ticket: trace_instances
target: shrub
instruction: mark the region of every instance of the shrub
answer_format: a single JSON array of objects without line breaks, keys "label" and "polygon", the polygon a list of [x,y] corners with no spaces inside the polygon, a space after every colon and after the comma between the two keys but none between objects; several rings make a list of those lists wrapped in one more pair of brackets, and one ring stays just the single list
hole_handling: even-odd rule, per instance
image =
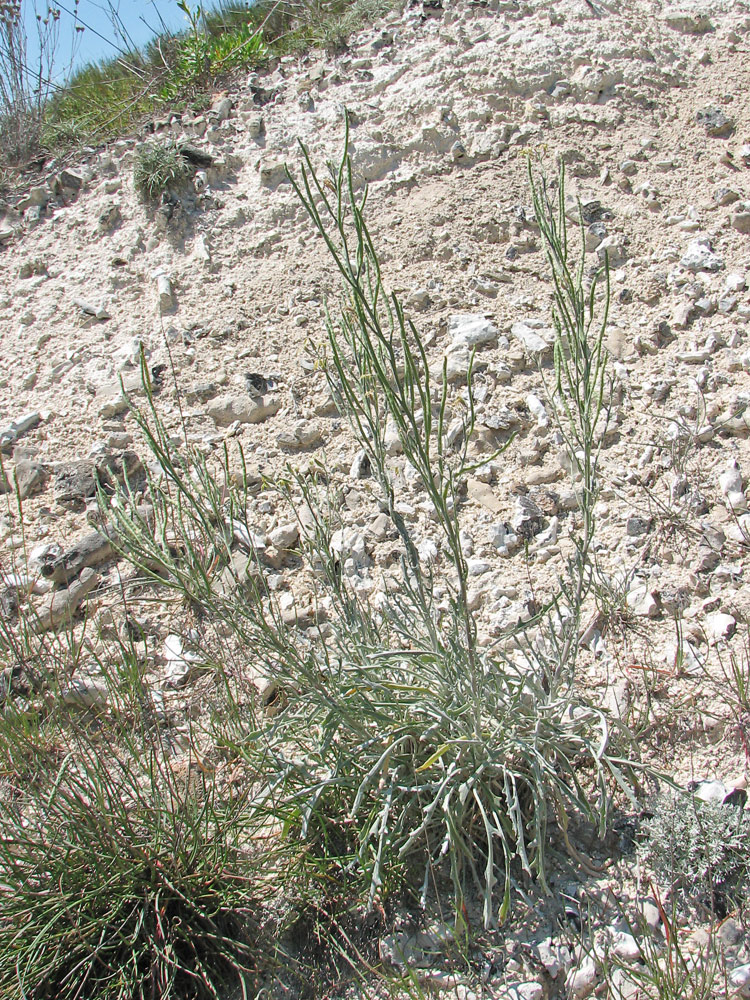
[{"label": "shrub", "polygon": [[[467,596],[467,571],[460,530],[462,484],[473,468],[468,451],[474,420],[470,372],[464,406],[452,394],[445,374],[431,374],[423,341],[395,295],[387,295],[363,211],[367,193],[356,193],[348,155],[320,181],[304,148],[302,175],[293,185],[342,275],[347,298],[337,319],[330,318],[326,349],[319,359],[339,408],[367,454],[385,506],[399,534],[402,552],[400,578],[376,606],[360,594],[332,549],[331,499],[322,484],[294,473],[263,486],[313,516],[301,528],[308,559],[328,600],[327,631],[316,640],[286,626],[264,582],[261,554],[254,549],[247,511],[248,479],[233,475],[227,455],[218,473],[190,448],[175,455],[153,405],[138,418],[162,473],[149,484],[157,528],[152,532],[122,497],[116,515],[124,551],[144,572],[159,572],[171,586],[225,624],[287,695],[284,709],[248,737],[235,733],[233,749],[262,780],[276,819],[286,834],[301,838],[314,865],[360,876],[370,905],[404,880],[423,898],[444,859],[455,891],[457,915],[471,885],[480,892],[486,926],[503,919],[509,910],[512,867],[518,865],[545,885],[547,843],[555,818],[566,828],[568,812],[581,813],[605,831],[616,784],[629,794],[629,763],[620,757],[604,715],[575,692],[575,660],[582,602],[589,586],[588,552],[593,530],[591,507],[597,494],[598,433],[608,412],[604,381],[603,322],[595,323],[594,298],[582,294],[580,274],[569,263],[562,176],[558,212],[544,187],[534,186],[535,202],[556,271],[558,339],[556,389],[562,425],[581,465],[583,524],[561,593],[517,640],[514,654],[492,654],[478,645],[476,625]],[[385,425],[395,427],[404,453],[434,510],[450,568],[440,581],[450,589],[447,602],[437,602],[429,573],[421,565],[412,531],[400,512],[385,446]],[[238,580],[231,547],[238,536],[249,552],[249,572]],[[464,415],[458,450],[448,441],[448,427],[461,411]],[[238,588],[227,589],[226,572]]]}]

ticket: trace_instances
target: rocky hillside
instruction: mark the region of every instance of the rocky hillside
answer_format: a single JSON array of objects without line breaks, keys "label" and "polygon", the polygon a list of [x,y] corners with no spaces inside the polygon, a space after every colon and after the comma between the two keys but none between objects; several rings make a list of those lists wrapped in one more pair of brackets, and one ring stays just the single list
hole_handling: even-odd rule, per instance
[{"label": "rocky hillside", "polygon": [[[316,355],[325,338],[325,308],[338,309],[340,281],[285,172],[299,173],[301,141],[316,168],[341,157],[347,110],[355,184],[368,184],[367,218],[388,288],[397,292],[423,338],[435,373],[446,363],[453,405],[459,408],[474,347],[475,456],[488,458],[512,436],[506,452],[482,465],[466,485],[464,546],[481,644],[504,643],[508,628],[533,616],[562,573],[578,501],[549,400],[553,287],[530,202],[528,155],[553,179],[564,163],[572,225],[583,219],[587,271],[609,260],[611,299],[607,339],[613,377],[612,416],[603,443],[596,548],[597,600],[590,602],[581,685],[611,716],[639,722],[643,755],[681,783],[714,778],[729,790],[746,786],[748,717],[729,680],[733,663],[750,672],[750,518],[746,488],[750,459],[750,4],[738,0],[676,4],[582,0],[424,0],[363,31],[341,54],[287,58],[217,98],[205,115],[176,114],[65,167],[51,162],[32,186],[7,196],[0,221],[0,434],[7,505],[0,517],[0,564],[5,574],[4,615],[13,612],[11,573],[45,573],[34,585],[37,610],[51,628],[81,603],[106,626],[121,627],[116,584],[121,567],[102,535],[90,537],[96,476],[131,478],[149,457],[119,384],[141,400],[141,352],[158,389],[157,404],[179,448],[184,436],[209,457],[239,442],[258,476],[324,461],[342,500],[338,552],[355,591],[372,596],[393,560],[395,537],[348,426],[335,409]],[[283,557],[297,538],[292,512],[261,496],[251,502],[256,544],[273,566],[273,586],[293,620],[315,600],[315,581]],[[149,667],[154,686],[185,697],[187,633],[172,611],[145,602],[137,620],[153,639]],[[446,565],[435,521],[393,434],[389,450],[402,513],[411,527],[423,563],[439,577]],[[133,190],[133,165],[141,143],[177,140],[190,164],[190,179],[153,205]],[[571,961],[546,949],[540,961],[546,971],[521,996],[558,995]],[[567,994],[582,997],[595,986],[596,970],[569,978]],[[750,960],[743,930],[729,942],[732,969]],[[589,879],[602,900],[619,887],[607,876]],[[23,499],[24,529],[13,499],[16,484]]]}]

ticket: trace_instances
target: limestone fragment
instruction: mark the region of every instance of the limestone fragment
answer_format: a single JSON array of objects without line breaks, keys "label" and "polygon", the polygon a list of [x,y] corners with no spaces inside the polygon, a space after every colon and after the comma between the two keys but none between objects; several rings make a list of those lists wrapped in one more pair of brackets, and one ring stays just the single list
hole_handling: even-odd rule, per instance
[{"label": "limestone fragment", "polygon": [[732,615],[721,613],[715,613],[706,619],[705,627],[706,635],[710,645],[715,645],[731,638],[736,629],[736,620]]},{"label": "limestone fragment", "polygon": [[273,396],[261,396],[254,399],[247,396],[238,397],[228,396],[222,396],[212,401],[207,410],[208,414],[218,426],[229,426],[236,421],[242,424],[254,424],[259,423],[278,412],[281,406],[280,400]]},{"label": "limestone fragment", "polygon": [[511,334],[522,346],[532,360],[541,360],[551,356],[552,352],[552,332],[540,324],[534,323],[533,328],[530,321],[518,321],[511,326]]},{"label": "limestone fragment", "polygon": [[448,331],[452,338],[450,347],[451,351],[466,347],[471,348],[496,342],[499,332],[496,325],[482,315],[468,314],[454,314],[449,317],[448,324]]},{"label": "limestone fragment", "polygon": [[84,568],[94,566],[110,558],[113,554],[112,540],[115,533],[110,529],[105,531],[95,531],[88,534],[77,543],[57,557],[42,563],[42,575],[58,583],[66,583],[81,572]]},{"label": "limestone fragment", "polygon": [[83,570],[79,578],[66,589],[55,592],[42,606],[38,612],[38,619],[33,629],[38,633],[50,630],[69,623],[76,611],[88,595],[99,583],[101,577],[92,569],[88,568]]}]

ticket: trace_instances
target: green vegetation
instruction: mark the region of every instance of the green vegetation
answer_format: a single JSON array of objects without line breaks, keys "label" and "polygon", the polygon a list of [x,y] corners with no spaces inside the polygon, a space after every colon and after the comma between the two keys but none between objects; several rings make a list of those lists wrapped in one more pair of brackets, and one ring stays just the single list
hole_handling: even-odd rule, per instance
[{"label": "green vegetation", "polygon": [[5,998],[37,997],[103,997],[113,1000],[159,997],[217,998],[219,986],[251,979],[259,972],[258,929],[252,923],[260,909],[259,844],[252,826],[259,821],[243,794],[221,798],[212,777],[197,770],[180,775],[172,769],[166,733],[154,716],[148,693],[124,681],[138,675],[122,662],[106,683],[119,708],[117,716],[53,708],[28,713],[7,706],[0,727],[0,752],[4,774],[3,805],[0,811],[0,865],[3,905],[0,921],[0,990]]},{"label": "green vegetation", "polygon": [[[72,72],[64,85],[39,88],[25,60],[25,31],[18,0],[0,1],[0,162],[19,166],[41,153],[53,154],[74,146],[111,139],[138,125],[145,116],[187,108],[197,99],[205,107],[210,103],[213,90],[227,86],[234,74],[265,65],[274,58],[315,47],[336,48],[344,45],[350,35],[394,7],[400,0],[339,0],[323,5],[307,0],[260,0],[251,6],[226,0],[210,10],[179,1],[190,27],[183,33],[158,36],[142,51],[130,49],[119,56]],[[42,50],[38,79],[49,79],[52,59],[60,60],[54,21],[40,38]]]},{"label": "green vegetation", "polygon": [[[508,918],[516,880],[524,873],[546,890],[549,845],[573,851],[566,831],[570,817],[586,819],[605,834],[617,795],[633,796],[632,746],[576,688],[576,657],[582,605],[591,586],[590,557],[601,432],[609,412],[603,342],[608,296],[584,295],[564,212],[564,177],[549,187],[530,170],[535,209],[555,277],[556,368],[549,398],[580,472],[580,533],[573,542],[565,580],[536,618],[505,638],[504,652],[481,645],[468,596],[468,571],[460,532],[474,421],[471,371],[465,393],[454,393],[443,370],[431,371],[424,343],[397,296],[386,290],[347,154],[321,178],[303,148],[301,173],[291,181],[341,275],[345,296],[318,359],[336,403],[369,459],[382,503],[398,533],[401,554],[376,602],[357,589],[349,572],[335,497],[324,469],[262,481],[263,491],[299,513],[304,572],[314,572],[320,600],[304,630],[283,615],[267,579],[248,513],[254,488],[241,450],[209,458],[187,444],[178,448],[157,409],[144,361],[145,408],[133,410],[151,453],[144,505],[125,490],[100,500],[123,555],[176,618],[200,621],[201,695],[169,709],[142,678],[154,651],[78,627],[49,638],[37,635],[22,608],[16,625],[0,618],[0,658],[17,684],[10,687],[0,730],[0,883],[12,899],[0,910],[0,982],[4,997],[216,998],[226,978],[254,996],[263,972],[292,964],[281,933],[311,926],[327,950],[361,966],[363,959],[346,929],[352,913],[445,901],[448,890],[457,940],[468,939],[467,912],[477,904],[487,928]],[[384,427],[393,427],[440,526],[445,563],[439,596],[400,505],[385,447]],[[172,169],[159,161],[144,173],[143,189]],[[263,702],[253,681],[262,673],[273,691]],[[272,946],[262,928],[272,912],[276,935]],[[447,434],[458,419],[462,434]]]},{"label": "green vegetation", "polygon": [[187,176],[187,165],[175,143],[143,143],[136,151],[134,167],[134,183],[137,191],[146,198],[153,199],[157,197],[172,183],[177,183]]},{"label": "green vegetation", "polygon": [[651,817],[644,824],[645,841],[642,850],[643,856],[663,882],[682,895],[708,903],[709,907],[726,908],[729,900],[739,900],[745,896],[750,882],[750,860],[747,849],[750,832],[750,817],[743,809],[741,803],[734,805],[713,801],[701,801],[693,795],[671,791],[660,794],[650,806]]}]

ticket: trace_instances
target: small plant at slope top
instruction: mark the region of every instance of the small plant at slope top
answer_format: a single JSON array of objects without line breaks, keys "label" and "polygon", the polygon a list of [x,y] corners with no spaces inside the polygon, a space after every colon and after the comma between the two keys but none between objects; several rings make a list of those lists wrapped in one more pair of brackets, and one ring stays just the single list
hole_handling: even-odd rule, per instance
[{"label": "small plant at slope top", "polygon": [[170,143],[146,142],[137,148],[134,166],[134,184],[136,189],[143,197],[153,200],[157,198],[172,184],[181,182],[187,177],[188,167],[176,144]]}]

